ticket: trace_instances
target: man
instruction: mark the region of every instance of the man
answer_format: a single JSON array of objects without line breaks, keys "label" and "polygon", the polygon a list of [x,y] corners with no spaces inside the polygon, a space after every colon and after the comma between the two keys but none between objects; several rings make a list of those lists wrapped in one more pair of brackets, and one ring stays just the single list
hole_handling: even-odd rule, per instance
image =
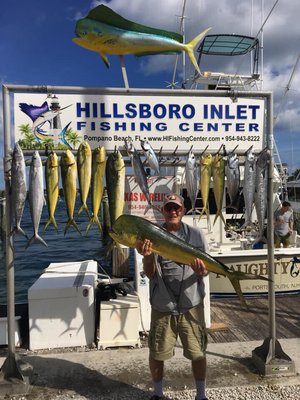
[{"label": "man", "polygon": [[[206,400],[205,393],[206,367],[206,354],[207,336],[205,327],[203,306],[204,290],[203,276],[207,276],[208,272],[202,260],[196,258],[191,265],[178,264],[172,261],[156,255],[152,251],[152,243],[147,239],[139,243],[137,250],[143,255],[144,272],[150,281],[151,325],[149,335],[149,365],[154,387],[154,394],[150,400],[157,400],[164,399],[162,382],[164,370],[164,361],[170,359],[174,354],[174,349],[178,335],[182,341],[183,353],[186,358],[190,359],[197,390],[196,400]],[[164,203],[162,210],[165,220],[164,228],[169,232],[204,251],[207,251],[207,243],[201,231],[182,222],[182,218],[185,214],[184,201],[182,197],[175,193],[171,193],[165,196]]]},{"label": "man", "polygon": [[291,208],[291,204],[287,201],[283,201],[281,208],[277,209],[274,213],[274,244],[276,248],[279,248],[282,242],[284,248],[288,247],[290,243],[290,237],[293,232],[293,212]]}]

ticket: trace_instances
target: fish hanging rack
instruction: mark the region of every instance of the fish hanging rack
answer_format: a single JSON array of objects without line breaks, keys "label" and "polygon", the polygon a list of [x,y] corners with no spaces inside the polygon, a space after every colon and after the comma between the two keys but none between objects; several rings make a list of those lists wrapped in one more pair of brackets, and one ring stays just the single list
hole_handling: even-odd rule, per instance
[{"label": "fish hanging rack", "polygon": [[[168,151],[164,151],[162,147],[160,149],[157,154],[161,167],[175,166],[184,166],[186,163],[186,158],[191,150],[193,150],[193,146],[187,151],[181,151],[177,145],[173,152]],[[227,151],[225,145],[221,145],[218,151],[211,152],[212,155],[219,154],[221,153],[225,158],[230,154],[234,153],[240,157],[240,165],[244,165],[243,164],[245,160],[246,152],[250,150],[252,146],[246,150],[239,150],[237,145],[233,150]],[[31,161],[28,157],[32,156],[35,150],[33,149],[22,149],[24,156],[28,158],[24,161],[26,161],[26,165],[30,165]],[[120,146],[119,150],[124,158],[125,166],[130,165],[130,161],[124,148]],[[35,149],[39,152],[40,156],[46,158],[50,154],[52,150],[48,148],[43,149]],[[200,159],[205,152],[210,152],[207,145],[205,149],[200,151],[194,150],[194,155]],[[53,150],[59,158],[66,150]],[[144,166],[148,164],[147,159],[143,160],[143,155],[142,151],[137,150],[139,154],[142,158]],[[258,155],[268,150],[265,148],[256,154]],[[77,149],[71,151],[75,156],[77,153]],[[107,151],[107,155],[114,152],[116,150]],[[45,159],[43,159],[43,164],[45,163]]]}]

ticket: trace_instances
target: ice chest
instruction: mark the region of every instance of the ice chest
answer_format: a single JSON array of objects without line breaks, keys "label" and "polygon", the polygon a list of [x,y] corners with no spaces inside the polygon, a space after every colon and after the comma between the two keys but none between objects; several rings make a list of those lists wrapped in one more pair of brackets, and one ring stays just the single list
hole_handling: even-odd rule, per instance
[{"label": "ice chest", "polygon": [[92,260],[87,261],[60,263],[51,263],[41,276],[28,290],[29,322],[30,350],[51,348],[72,347],[91,345],[95,340],[95,323],[94,298],[97,275],[97,262]]},{"label": "ice chest", "polygon": [[102,350],[111,347],[125,346],[136,347],[140,347],[139,329],[140,319],[140,312],[138,296],[131,294],[127,294],[126,296],[118,295],[116,299],[112,299],[108,301],[101,301],[100,305],[99,328],[98,349]]}]

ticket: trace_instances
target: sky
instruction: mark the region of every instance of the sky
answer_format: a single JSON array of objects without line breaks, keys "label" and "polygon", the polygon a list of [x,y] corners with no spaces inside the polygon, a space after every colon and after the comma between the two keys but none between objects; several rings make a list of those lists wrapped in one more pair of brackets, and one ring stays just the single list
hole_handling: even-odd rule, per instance
[{"label": "sky", "polygon": [[[1,84],[47,85],[93,87],[124,87],[119,57],[109,54],[110,68],[106,68],[98,54],[80,47],[72,42],[74,35],[76,21],[87,15],[90,10],[99,4],[105,4],[125,18],[149,26],[179,32],[184,0],[113,0],[109,1],[63,0],[41,1],[31,0],[11,0],[2,4],[0,16],[0,76]],[[189,41],[206,28],[211,27],[210,34],[231,33],[255,36],[260,32],[259,36],[262,56],[259,65],[259,70],[262,80],[260,88],[274,93],[274,135],[281,161],[288,164],[289,173],[300,167],[300,106],[300,63],[296,64],[300,51],[300,31],[299,26],[300,4],[299,0],[203,0],[186,0],[184,14],[184,33],[186,41]],[[167,88],[172,80],[176,55],[156,55],[147,57],[125,56],[125,64],[130,88]],[[232,57],[215,58],[211,56],[204,60],[203,68],[210,70],[221,70],[216,68],[222,62],[222,69],[240,73],[251,71],[249,57],[237,61]],[[193,74],[193,69],[187,57],[183,73],[183,59],[181,55],[178,59],[175,82],[180,86],[184,78],[189,79]],[[0,122],[0,143],[3,157],[3,117],[1,111]],[[2,100],[0,96],[0,106],[2,110]]]}]

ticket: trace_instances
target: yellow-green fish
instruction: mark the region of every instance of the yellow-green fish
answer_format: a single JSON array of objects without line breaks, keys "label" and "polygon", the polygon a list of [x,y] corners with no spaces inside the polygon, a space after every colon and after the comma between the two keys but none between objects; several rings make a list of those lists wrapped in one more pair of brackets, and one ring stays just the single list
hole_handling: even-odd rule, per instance
[{"label": "yellow-green fish", "polygon": [[242,303],[246,305],[240,286],[240,280],[252,279],[256,280],[258,279],[267,280],[269,279],[259,275],[232,270],[215,258],[204,252],[198,248],[193,246],[157,225],[143,218],[136,216],[124,214],[118,218],[112,227],[110,234],[113,240],[120,244],[136,249],[138,241],[143,241],[148,238],[152,243],[152,248],[153,252],[181,264],[189,265],[197,258],[201,259],[205,264],[206,268],[211,272],[223,275],[229,279]]},{"label": "yellow-green fish", "polygon": [[93,150],[92,155],[92,177],[91,192],[92,212],[92,216],[87,226],[86,233],[88,232],[92,224],[95,223],[98,227],[101,232],[102,228],[98,217],[98,213],[101,205],[104,189],[104,181],[106,162],[106,155],[105,148],[100,146]]},{"label": "yellow-green fish", "polygon": [[90,146],[88,142],[84,141],[80,145],[77,152],[77,163],[79,183],[79,188],[81,201],[81,205],[78,211],[78,215],[84,210],[86,211],[89,217],[90,216],[87,204],[87,200],[89,192],[91,182],[92,160],[92,154]]},{"label": "yellow-green fish", "polygon": [[55,212],[57,205],[59,194],[59,163],[58,158],[55,152],[51,151],[46,161],[45,173],[45,177],[47,200],[48,212],[49,216],[44,228],[45,231],[52,222],[57,232],[58,228],[55,218]]},{"label": "yellow-green fish", "polygon": [[110,218],[110,226],[112,226],[115,221],[123,212],[125,201],[124,203],[125,187],[125,166],[123,158],[120,152],[117,150],[108,155],[106,166],[106,184],[108,197]]},{"label": "yellow-green fish", "polygon": [[226,223],[222,211],[223,202],[225,185],[225,164],[223,156],[219,154],[217,154],[213,157],[212,164],[213,187],[214,196],[216,204],[217,210],[213,224],[214,224],[219,216],[225,225]]},{"label": "yellow-green fish", "polygon": [[184,51],[187,53],[195,69],[200,73],[194,53],[194,48],[204,37],[210,28],[203,31],[187,44],[183,43],[183,36],[177,33],[154,28],[138,24],[125,19],[105,5],[99,5],[90,11],[86,17],[77,21],[75,31],[77,37],[73,39],[73,42],[89,50],[99,53],[106,66],[109,67],[109,62],[107,58],[107,54],[122,55],[133,54],[137,56],[141,56],[157,54],[178,54]]},{"label": "yellow-green fish", "polygon": [[77,167],[75,158],[73,154],[70,150],[66,150],[61,157],[61,171],[62,183],[64,195],[65,202],[67,210],[68,220],[64,231],[64,235],[72,224],[79,233],[80,233],[79,227],[77,225],[74,219],[74,211],[76,200],[77,190],[76,186],[77,180]]},{"label": "yellow-green fish", "polygon": [[201,218],[204,213],[208,216],[206,217],[209,218],[209,213],[208,204],[210,185],[211,179],[212,159],[212,155],[209,153],[205,153],[201,156],[200,163],[200,190],[202,199],[203,207],[200,214],[199,219]]}]

